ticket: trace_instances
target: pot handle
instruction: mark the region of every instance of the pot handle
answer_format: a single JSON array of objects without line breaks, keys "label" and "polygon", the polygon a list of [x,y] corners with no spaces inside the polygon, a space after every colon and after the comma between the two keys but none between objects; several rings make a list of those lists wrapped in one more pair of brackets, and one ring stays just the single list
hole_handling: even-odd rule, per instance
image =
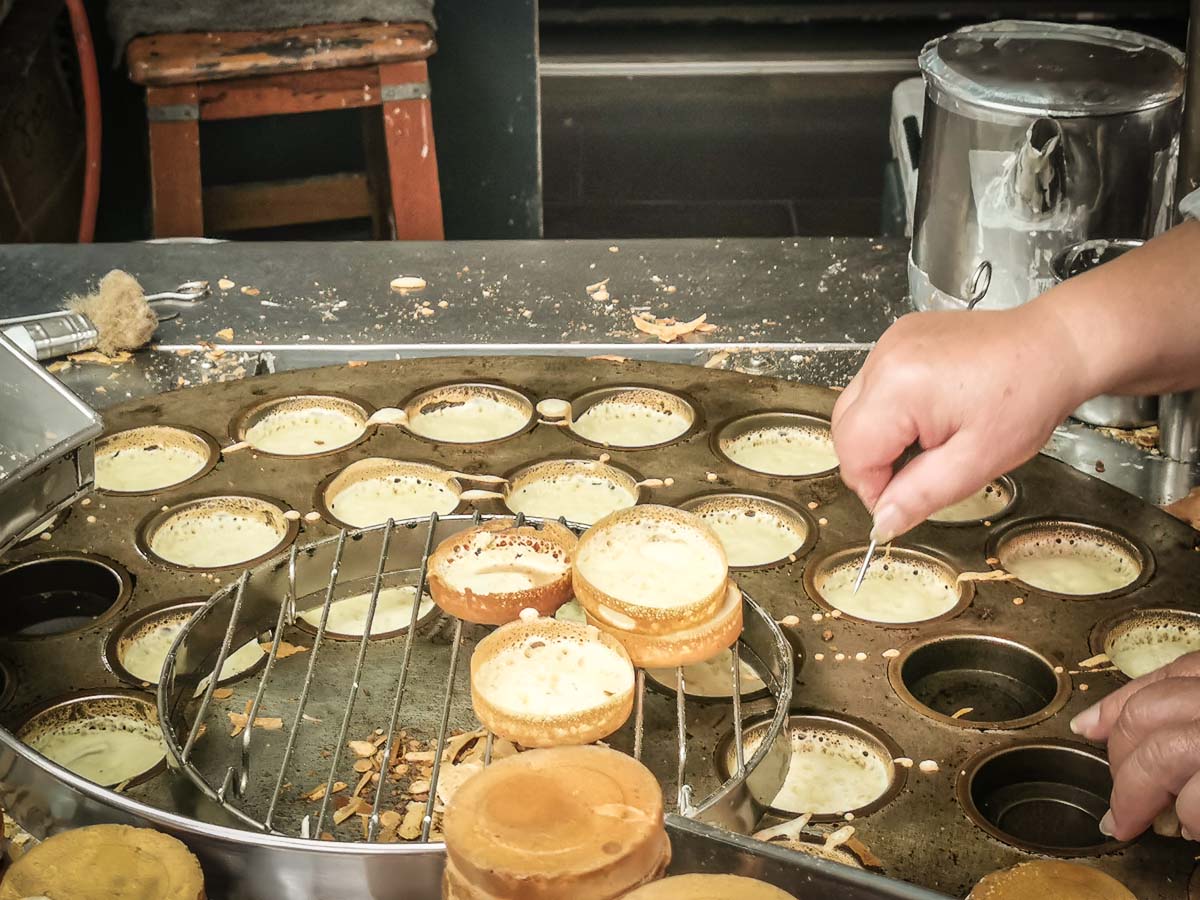
[{"label": "pot handle", "polygon": [[992,266],[989,260],[984,260],[976,268],[970,281],[967,293],[968,297],[966,306],[966,310],[972,310],[984,299],[990,287],[992,272]]}]

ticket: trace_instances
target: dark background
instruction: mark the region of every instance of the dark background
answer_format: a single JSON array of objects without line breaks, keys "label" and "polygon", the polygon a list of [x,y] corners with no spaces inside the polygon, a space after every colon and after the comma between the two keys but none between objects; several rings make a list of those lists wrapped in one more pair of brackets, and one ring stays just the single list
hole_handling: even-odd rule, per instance
[{"label": "dark background", "polygon": [[[932,2],[901,0],[866,2],[719,2],[715,0],[438,0],[439,53],[430,61],[434,117],[448,238],[818,235],[880,234],[891,93],[898,81],[917,75],[915,56],[925,41],[964,24],[1000,17],[1077,20],[1137,29],[1183,45],[1187,5],[1181,0]],[[291,178],[363,168],[359,110],[202,125],[203,177],[208,184]],[[104,30],[105,0],[88,0],[100,67],[104,109],[104,147],[97,241],[135,240],[149,236],[143,91],[130,83]],[[366,220],[238,233],[241,238],[368,238]],[[57,54],[65,73],[47,108],[70,121],[70,50],[60,39],[38,64],[43,70]],[[1,145],[0,173],[37,197],[50,189],[12,172]],[[43,223],[78,208],[74,193],[62,190],[57,214],[47,205]],[[40,162],[32,163],[52,183],[68,161]],[[14,130],[14,118],[1,109],[0,146]],[[41,239],[69,239],[74,225],[54,233]],[[0,231],[9,236],[0,202]]]}]

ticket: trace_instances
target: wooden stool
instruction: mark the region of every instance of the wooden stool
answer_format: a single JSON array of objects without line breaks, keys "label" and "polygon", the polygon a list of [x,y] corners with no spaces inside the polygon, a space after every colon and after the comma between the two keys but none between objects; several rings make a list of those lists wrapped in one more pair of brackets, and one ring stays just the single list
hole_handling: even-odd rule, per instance
[{"label": "wooden stool", "polygon": [[[354,23],[323,25],[263,32],[183,33],[138,37],[128,45],[130,79],[146,87],[154,236],[202,236],[206,231],[226,231],[371,216],[377,237],[386,232],[400,240],[441,240],[444,235],[426,64],[436,45],[427,25]],[[353,108],[381,108],[387,173],[386,185],[377,183],[374,172],[334,174],[303,179],[201,188],[199,122]]]}]

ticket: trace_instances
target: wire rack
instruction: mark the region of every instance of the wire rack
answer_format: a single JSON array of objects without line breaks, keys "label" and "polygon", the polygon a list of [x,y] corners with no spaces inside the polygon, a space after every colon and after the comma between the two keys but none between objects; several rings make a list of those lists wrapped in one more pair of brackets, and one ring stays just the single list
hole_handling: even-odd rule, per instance
[{"label": "wire rack", "polygon": [[[167,656],[157,696],[168,753],[197,789],[248,828],[313,838],[323,835],[348,743],[367,718],[385,713],[383,760],[392,760],[401,727],[416,719],[426,723],[434,753],[419,841],[430,842],[446,745],[456,724],[462,729],[474,722],[462,659],[485,630],[444,614],[422,615],[429,555],[443,538],[493,517],[477,514],[394,521],[367,529],[347,530],[249,570],[218,592],[184,627]],[[775,758],[758,777],[780,783],[786,766],[775,738],[784,731],[793,680],[792,650],[774,619],[748,597],[744,597],[744,634],[731,649],[732,696],[715,704],[689,697],[684,670],[677,669],[671,716],[664,707],[667,691],[650,701],[645,670],[637,669],[632,721],[611,742],[652,766],[680,814],[716,822],[734,830],[749,830],[760,811],[753,799],[771,788],[747,789],[747,779],[769,755]],[[214,703],[217,679],[233,649],[251,638],[263,642],[266,661],[241,683],[248,725],[231,742],[222,735],[206,736],[221,715]],[[387,641],[372,635],[380,594],[397,577],[416,587],[410,619],[401,636]],[[362,635],[351,642],[329,635],[330,610],[338,599],[370,592]],[[319,603],[320,613],[301,676],[294,664],[280,665],[284,637],[303,611],[310,622]],[[324,773],[324,789],[315,815],[286,796],[303,768]],[[254,727],[271,692],[295,701],[285,728],[272,735]],[[736,771],[722,782],[705,748],[716,749],[719,722],[732,729]],[[386,765],[371,790],[364,838],[378,840],[389,780]],[[769,712],[773,725],[762,741],[746,746],[742,734],[744,701],[759,716]],[[761,699],[742,698],[742,659],[761,676],[767,688]],[[324,709],[342,707],[336,724],[308,714],[314,693],[325,695]],[[482,764],[490,764],[495,737],[486,733]],[[544,520],[516,516],[516,524],[542,525]],[[367,663],[372,654],[383,654],[383,666]]]}]

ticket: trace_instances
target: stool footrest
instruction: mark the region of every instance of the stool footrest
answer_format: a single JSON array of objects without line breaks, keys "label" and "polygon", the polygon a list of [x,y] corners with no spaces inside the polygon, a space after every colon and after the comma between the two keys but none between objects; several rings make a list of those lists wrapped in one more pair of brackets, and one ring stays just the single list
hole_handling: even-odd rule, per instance
[{"label": "stool footrest", "polygon": [[205,231],[218,233],[256,228],[265,228],[333,220],[364,218],[372,216],[372,202],[366,173],[340,173],[298,179],[204,187],[203,192]]}]

